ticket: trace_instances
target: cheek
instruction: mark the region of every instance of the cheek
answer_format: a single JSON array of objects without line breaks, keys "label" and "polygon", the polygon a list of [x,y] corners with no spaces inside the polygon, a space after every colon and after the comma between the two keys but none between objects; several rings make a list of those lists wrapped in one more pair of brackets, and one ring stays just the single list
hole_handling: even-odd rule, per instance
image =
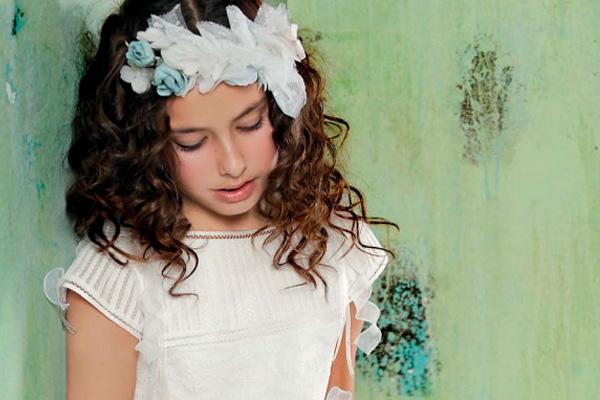
[{"label": "cheek", "polygon": [[272,128],[262,133],[256,140],[249,141],[248,146],[249,153],[257,165],[266,170],[270,170],[274,168],[277,162],[277,149],[272,136]]},{"label": "cheek", "polygon": [[178,180],[183,187],[202,184],[208,180],[204,177],[207,177],[210,166],[210,161],[205,157],[199,157],[192,152],[190,154],[182,153],[178,154],[179,161]]}]

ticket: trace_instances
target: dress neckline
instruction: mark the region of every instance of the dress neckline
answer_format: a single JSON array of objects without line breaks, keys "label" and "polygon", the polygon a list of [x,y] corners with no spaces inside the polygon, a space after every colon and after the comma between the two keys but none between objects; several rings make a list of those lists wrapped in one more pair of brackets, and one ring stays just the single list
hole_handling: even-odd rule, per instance
[{"label": "dress neckline", "polygon": [[[235,239],[250,238],[254,232],[258,232],[257,231],[262,228],[252,228],[254,229],[236,230],[191,230],[186,233],[185,237],[195,239],[195,238],[214,239]],[[270,225],[266,225],[267,229],[259,233],[258,236],[267,234],[274,230],[276,226]]]}]

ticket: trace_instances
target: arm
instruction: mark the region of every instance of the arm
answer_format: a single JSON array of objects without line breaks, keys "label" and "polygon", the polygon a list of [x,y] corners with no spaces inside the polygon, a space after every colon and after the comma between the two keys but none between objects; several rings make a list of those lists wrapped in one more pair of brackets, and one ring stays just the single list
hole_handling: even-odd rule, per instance
[{"label": "arm", "polygon": [[67,320],[76,327],[77,333],[67,335],[66,345],[67,349],[67,400],[98,400],[102,399],[121,400],[133,400],[136,378],[136,371],[137,353],[135,349],[138,339],[110,320],[74,291],[67,290],[67,299],[70,305],[67,314]]},{"label": "arm", "polygon": [[[345,334],[345,326],[342,335],[342,343],[340,344],[340,348],[336,357],[332,364],[330,377],[327,390],[327,394],[334,386],[338,386],[340,389],[352,392],[352,396],[354,399],[354,378],[348,369],[344,342]],[[364,321],[358,320],[355,318],[356,314],[356,308],[353,301],[350,305],[351,331],[350,337],[352,342],[351,349],[351,359],[354,363],[357,348],[354,341],[360,333]]]}]

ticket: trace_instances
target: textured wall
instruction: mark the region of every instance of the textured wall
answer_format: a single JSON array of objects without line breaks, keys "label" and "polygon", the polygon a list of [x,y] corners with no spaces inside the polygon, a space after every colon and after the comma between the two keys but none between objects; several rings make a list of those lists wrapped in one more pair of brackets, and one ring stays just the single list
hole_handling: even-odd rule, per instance
[{"label": "textured wall", "polygon": [[[600,397],[600,351],[596,339],[600,331],[595,283],[599,283],[600,233],[600,120],[598,116],[600,80],[600,3],[588,1],[477,1],[354,0],[288,0],[293,20],[312,30],[306,39],[317,40],[327,58],[333,111],[350,121],[353,132],[348,155],[350,179],[368,194],[369,212],[393,219],[401,225],[402,233],[378,231],[379,237],[397,250],[399,257],[379,283],[374,295],[382,309],[381,325],[385,340],[369,358],[359,354],[358,400],[409,398],[454,399],[591,399]],[[94,26],[114,1],[71,0],[19,1],[0,0],[1,121],[0,230],[0,358],[3,364],[0,385],[3,399],[64,399],[64,334],[41,291],[41,278],[48,269],[69,264],[74,244],[63,210],[66,175],[60,164],[69,140],[69,126],[80,59],[78,33]]]},{"label": "textured wall", "polygon": [[79,33],[87,26],[94,29],[94,20],[110,2],[92,6],[92,1],[23,0],[15,1],[0,0],[1,33],[0,38],[1,87],[0,104],[0,157],[2,168],[0,176],[0,314],[2,321],[0,332],[0,358],[3,370],[0,376],[0,397],[4,399],[65,399],[64,336],[57,314],[42,294],[42,278],[46,271],[57,266],[67,267],[74,254],[75,242],[64,214],[64,191],[68,176],[62,165],[62,159],[70,138],[69,124],[73,109],[80,60],[79,47]]},{"label": "textured wall", "polygon": [[600,399],[599,301],[597,293],[600,246],[600,115],[600,27],[600,3],[589,1],[491,1],[333,0],[289,0],[292,15],[326,51],[334,110],[349,120],[353,128],[349,163],[356,182],[368,192],[371,212],[391,218],[400,224],[403,232],[389,231],[390,243],[402,254],[387,276],[390,283],[378,291],[384,321],[395,321],[403,326],[387,335],[382,349],[368,364],[358,381],[358,399],[430,398],[435,399]]}]

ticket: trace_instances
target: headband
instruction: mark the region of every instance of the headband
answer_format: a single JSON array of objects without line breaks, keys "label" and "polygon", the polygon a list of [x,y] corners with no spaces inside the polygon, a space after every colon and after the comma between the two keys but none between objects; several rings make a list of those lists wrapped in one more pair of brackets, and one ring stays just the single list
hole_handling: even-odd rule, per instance
[{"label": "headband", "polygon": [[195,24],[200,36],[186,28],[179,4],[167,13],[159,16],[153,15],[147,20],[149,26],[146,30],[137,32],[137,40],[127,44],[128,48],[126,55],[127,63],[120,70],[121,79],[131,84],[134,93],[144,93],[154,85],[160,96],[184,96],[196,85],[201,93],[209,92],[222,81],[231,85],[245,86],[258,81],[260,87],[270,90],[281,111],[292,118],[296,118],[307,99],[304,81],[296,69],[294,61],[300,61],[306,57],[303,47],[297,36],[298,25],[289,23],[285,4],[279,4],[276,9],[263,1],[254,20],[249,20],[237,6],[231,5],[226,7],[230,28],[210,21],[203,21]]}]

